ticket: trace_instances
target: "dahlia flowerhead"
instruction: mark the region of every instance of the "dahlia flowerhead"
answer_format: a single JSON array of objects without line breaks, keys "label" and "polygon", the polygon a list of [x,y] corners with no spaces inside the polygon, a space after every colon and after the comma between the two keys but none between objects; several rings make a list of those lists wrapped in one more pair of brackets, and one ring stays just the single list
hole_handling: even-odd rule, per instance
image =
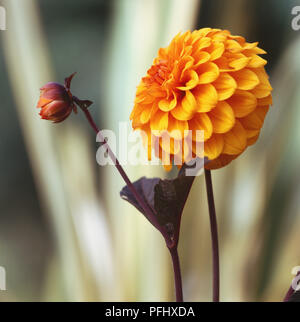
[{"label": "dahlia flowerhead", "polygon": [[[147,74],[141,81],[137,89],[134,107],[130,117],[134,129],[142,130],[146,135],[144,142],[148,148],[148,158],[151,159],[151,150],[155,141],[159,141],[159,148],[155,150],[155,154],[164,161],[163,155],[168,155],[171,162],[179,152],[182,158],[182,163],[190,160],[184,159],[188,152],[193,156],[205,157],[210,161],[204,166],[208,169],[215,169],[223,167],[239,156],[247,147],[255,143],[258,138],[267,112],[272,101],[271,93],[272,89],[264,67],[267,61],[259,56],[266,53],[263,49],[259,48],[257,42],[249,43],[241,36],[234,36],[227,30],[205,28],[178,34],[171,42],[168,47],[159,49],[158,54]],[[182,141],[187,130],[192,130],[191,144],[182,144],[183,148],[175,149],[176,140]],[[198,130],[203,130],[205,135],[201,139],[204,143],[204,151],[197,152],[196,145],[199,138],[193,133]],[[170,144],[168,146],[161,141],[162,133],[169,135]],[[180,131],[181,136],[172,135],[173,130]],[[169,164],[163,164],[167,171],[173,167]]]},{"label": "dahlia flowerhead", "polygon": [[77,110],[73,100],[73,97],[70,91],[70,87],[71,81],[75,73],[65,79],[65,83],[64,86],[58,83],[50,82],[43,86],[40,90],[40,98],[37,105],[38,108],[41,108],[40,115],[42,119],[50,120],[56,123],[61,122],[67,118],[73,110],[76,114]]}]

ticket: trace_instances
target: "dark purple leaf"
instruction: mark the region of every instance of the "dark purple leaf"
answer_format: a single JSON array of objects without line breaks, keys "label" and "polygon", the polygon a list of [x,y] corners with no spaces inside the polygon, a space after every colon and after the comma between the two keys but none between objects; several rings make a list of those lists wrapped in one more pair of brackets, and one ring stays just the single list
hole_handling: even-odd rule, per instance
[{"label": "dark purple leaf", "polygon": [[[149,178],[143,177],[133,183],[138,192],[153,211],[154,215],[155,215],[160,226],[168,233],[168,237],[172,239],[178,240],[181,216],[190,191],[192,185],[195,178],[194,176],[185,176],[185,171],[188,166],[184,165],[179,172],[177,178],[173,179],[167,179],[163,180],[158,178]],[[120,193],[121,197],[129,202],[133,205],[151,222],[151,217],[149,219],[127,186],[125,186]]]}]

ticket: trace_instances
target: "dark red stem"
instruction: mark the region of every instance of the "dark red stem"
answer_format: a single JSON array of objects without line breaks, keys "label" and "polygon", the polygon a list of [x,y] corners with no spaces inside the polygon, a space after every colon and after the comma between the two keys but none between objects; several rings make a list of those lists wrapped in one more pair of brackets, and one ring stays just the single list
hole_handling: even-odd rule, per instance
[{"label": "dark red stem", "polygon": [[213,302],[219,302],[219,289],[220,279],[219,274],[220,276],[219,269],[219,253],[218,236],[218,232],[216,215],[213,190],[211,175],[211,170],[205,170],[205,175],[207,195],[209,210],[210,221],[211,233],[212,244],[213,274]]},{"label": "dark red stem", "polygon": [[91,126],[97,134],[100,139],[100,141],[105,143],[108,154],[120,174],[124,180],[126,184],[138,202],[144,210],[147,217],[151,219],[152,224],[161,232],[165,239],[166,243],[168,247],[174,243],[170,239],[168,234],[163,227],[160,226],[157,220],[156,216],[151,209],[140,195],[130,180],[113,152],[106,141],[101,132],[95,123],[89,111],[85,108],[86,109],[82,109],[87,119]]},{"label": "dark red stem", "polygon": [[182,282],[181,272],[179,259],[177,247],[172,247],[174,248],[169,248],[170,253],[172,258],[173,269],[174,273],[175,291],[176,295],[176,302],[183,302]]},{"label": "dark red stem", "polygon": [[[161,232],[165,239],[172,258],[176,295],[176,302],[183,302],[182,287],[182,281],[178,254],[177,247],[177,242],[175,246],[173,241],[171,241],[166,231],[162,230],[162,229],[159,225],[155,215],[148,205],[144,201],[137,191],[125,172],[118,160],[106,141],[101,132],[95,123],[92,117],[87,108],[82,108],[83,111],[89,123],[94,130],[97,134],[100,139],[100,141],[106,143],[106,148],[109,156],[130,190],[135,197],[138,202],[144,210],[146,214],[151,220],[155,227]],[[77,103],[84,102],[75,98],[77,101]]]},{"label": "dark red stem", "polygon": [[84,112],[87,119],[92,127],[99,137],[101,141],[101,142],[105,142],[107,151],[109,156],[113,162],[115,166],[124,180],[126,184],[138,202],[142,207],[149,218],[151,218],[153,223],[154,223],[155,227],[159,229],[159,226],[156,218],[152,211],[139,194],[130,180],[113,152],[110,148],[106,141],[101,132],[95,123],[88,109],[83,109],[83,113]]}]

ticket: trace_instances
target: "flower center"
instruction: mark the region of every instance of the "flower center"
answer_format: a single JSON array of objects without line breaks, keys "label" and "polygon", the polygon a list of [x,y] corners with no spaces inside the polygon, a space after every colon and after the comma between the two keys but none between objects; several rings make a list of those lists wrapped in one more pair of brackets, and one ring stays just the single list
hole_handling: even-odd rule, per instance
[{"label": "flower center", "polygon": [[159,62],[151,67],[148,71],[148,75],[155,81],[160,85],[161,85],[167,80],[170,73],[167,66],[167,61],[165,60],[159,60]]}]

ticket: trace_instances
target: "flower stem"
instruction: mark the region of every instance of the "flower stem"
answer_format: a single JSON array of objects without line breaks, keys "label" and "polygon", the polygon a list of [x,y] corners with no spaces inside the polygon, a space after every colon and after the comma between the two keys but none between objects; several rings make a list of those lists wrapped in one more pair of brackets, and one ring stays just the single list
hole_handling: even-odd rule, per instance
[{"label": "flower stem", "polygon": [[176,302],[183,302],[182,282],[181,272],[179,258],[178,253],[177,246],[175,247],[169,248],[170,254],[171,254],[173,267],[174,275],[175,288],[176,296]]},{"label": "flower stem", "polygon": [[211,170],[205,170],[205,176],[207,195],[209,210],[210,222],[211,232],[212,246],[213,268],[213,302],[219,302],[219,287],[220,279],[219,274],[220,276],[219,267],[219,255],[218,236],[218,232],[216,215],[213,190],[211,175]]},{"label": "flower stem", "polygon": [[109,156],[113,162],[115,166],[134,196],[138,202],[144,210],[147,216],[152,219],[152,221],[155,227],[161,231],[161,229],[159,229],[159,225],[157,221],[157,219],[153,212],[140,195],[130,180],[113,152],[106,141],[101,132],[95,123],[88,109],[82,109],[89,123],[94,130],[97,134],[99,136],[100,140],[106,144],[107,151]]}]

